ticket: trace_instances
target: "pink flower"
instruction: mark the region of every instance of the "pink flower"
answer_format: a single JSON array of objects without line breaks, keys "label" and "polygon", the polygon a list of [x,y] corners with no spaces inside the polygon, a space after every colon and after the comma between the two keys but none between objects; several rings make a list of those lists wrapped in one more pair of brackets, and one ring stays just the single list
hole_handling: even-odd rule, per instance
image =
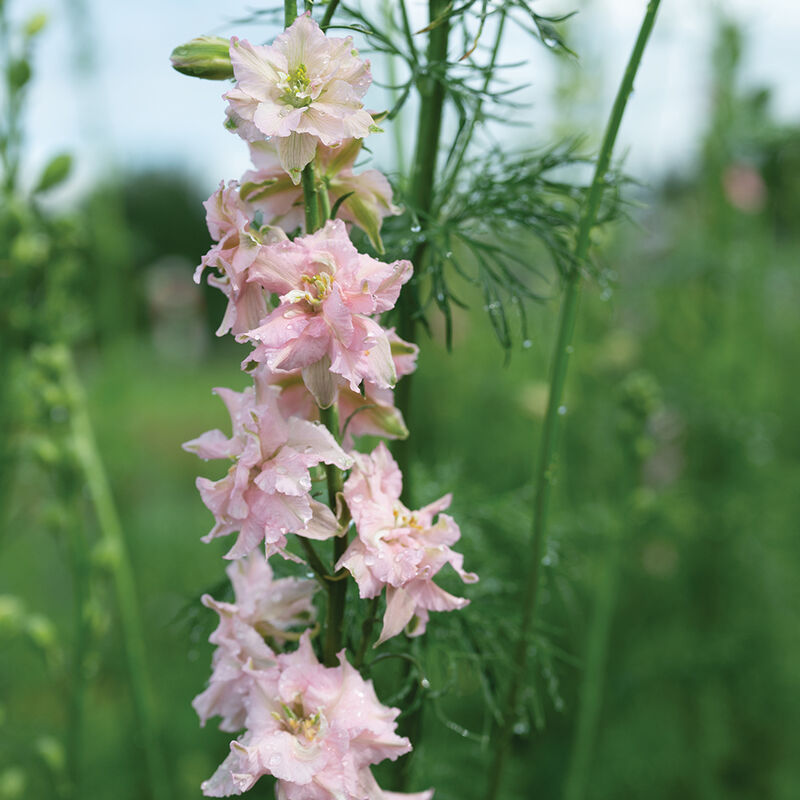
[{"label": "pink flower", "polygon": [[[327,188],[331,207],[343,197],[337,215],[346,222],[355,224],[364,230],[377,250],[383,252],[380,229],[384,217],[400,213],[401,209],[392,203],[392,189],[386,177],[377,170],[367,170],[358,174],[354,173],[353,166],[363,143],[361,139],[349,139],[336,148],[319,145],[316,152],[315,165],[323,186]],[[275,144],[270,141],[250,143],[251,158],[257,170],[247,172],[242,178],[242,196],[255,208],[262,212],[265,222],[271,225],[279,225],[288,231],[304,227],[305,219],[302,190],[288,178],[279,161]]]},{"label": "pink flower", "polygon": [[382,442],[371,455],[355,454],[355,466],[344,486],[344,495],[358,534],[338,563],[335,569],[346,568],[355,577],[361,598],[375,597],[386,587],[387,607],[378,644],[398,634],[411,622],[407,635],[421,635],[425,629],[429,611],[445,611],[463,608],[470,601],[448,594],[433,582],[434,576],[449,562],[464,582],[476,582],[477,575],[463,571],[463,556],[450,548],[460,537],[460,530],[451,516],[439,513],[451,504],[450,494],[417,511],[410,511],[399,500],[402,488],[402,474]]},{"label": "pink flower", "polygon": [[216,333],[219,337],[231,329],[234,335],[244,332],[257,325],[268,312],[263,291],[257,286],[247,282],[248,272],[262,245],[287,239],[281,229],[265,227],[260,229],[252,222],[252,212],[240,196],[237,182],[231,181],[226,188],[225,183],[204,203],[209,232],[216,243],[203,258],[194,275],[195,282],[199,284],[204,268],[216,269],[217,274],[208,277],[208,283],[221,290],[228,298],[229,302],[222,322]]},{"label": "pink flower", "polygon": [[302,635],[298,651],[277,656],[277,668],[252,672],[253,684],[247,699],[246,734],[231,743],[231,753],[202,789],[207,796],[225,796],[248,791],[262,775],[271,774],[278,780],[277,797],[286,800],[358,800],[382,795],[366,791],[374,784],[367,767],[388,758],[393,760],[411,750],[410,741],[395,734],[398,709],[385,707],[377,699],[371,681],[365,681],[340,653],[338,667],[326,668],[316,660],[307,631]]},{"label": "pink flower", "polygon": [[361,60],[353,48],[352,38],[327,38],[309,14],[303,14],[276,39],[272,46],[254,46],[235,37],[231,38],[230,55],[236,81],[235,87],[223,96],[229,101],[228,112],[231,126],[246,140],[255,141],[268,137],[276,140],[280,162],[295,184],[299,182],[302,169],[313,159],[317,142],[334,147],[347,138],[364,138],[373,127],[372,119],[361,101],[371,82],[369,63]]},{"label": "pink flower", "polygon": [[263,320],[261,325],[242,336],[258,343],[252,359],[266,362],[271,370],[287,372],[302,368],[304,381],[321,406],[326,407],[334,401],[335,389],[330,372],[343,376],[355,393],[363,379],[383,388],[390,388],[397,380],[388,334],[372,317],[393,307],[403,284],[411,277],[411,263],[404,260],[386,264],[358,252],[349,239],[343,222],[335,219],[313,234],[262,248],[250,271],[250,280],[280,297],[280,305]]},{"label": "pink flower", "polygon": [[[344,448],[350,451],[353,447],[353,438],[357,436],[370,435],[391,439],[406,438],[408,432],[401,413],[394,405],[393,390],[379,387],[366,380],[364,384],[364,393],[353,392],[341,376],[336,376],[336,402],[338,407],[341,439]],[[300,371],[272,373],[264,363],[257,368],[264,371],[264,380],[271,385],[279,386],[281,390],[278,401],[283,416],[297,416],[304,419],[315,420],[319,415],[319,409],[312,395],[303,382]],[[392,328],[387,330],[392,357],[398,379],[415,371],[418,346],[400,339]]]},{"label": "pink flower", "polygon": [[296,636],[287,632],[292,627],[305,625],[313,619],[315,610],[311,600],[317,586],[313,581],[294,578],[273,579],[273,574],[264,554],[256,552],[230,564],[226,571],[234,587],[235,603],[219,602],[207,594],[202,597],[203,604],[217,612],[220,618],[219,625],[208,640],[217,646],[212,661],[213,669],[208,688],[194,699],[193,705],[204,725],[210,716],[222,716],[221,729],[234,732],[244,728],[246,714],[245,701],[252,684],[251,671],[276,665],[275,656],[263,637],[270,637],[277,646]]},{"label": "pink flower", "polygon": [[251,552],[262,540],[266,542],[267,556],[277,551],[285,556],[286,532],[296,532],[309,538],[326,539],[338,533],[338,523],[328,508],[310,497],[311,482],[308,469],[323,462],[347,469],[352,461],[323,426],[293,417],[284,419],[278,408],[278,389],[267,385],[256,375],[257,384],[241,393],[222,388],[213,390],[224,400],[232,419],[233,435],[229,440],[220,430],[211,431],[183,445],[184,449],[195,453],[204,459],[230,458],[233,463],[225,477],[215,482],[200,477],[196,480],[203,502],[214,513],[216,524],[203,540],[206,541],[238,531],[240,536],[225,558],[238,558]]}]

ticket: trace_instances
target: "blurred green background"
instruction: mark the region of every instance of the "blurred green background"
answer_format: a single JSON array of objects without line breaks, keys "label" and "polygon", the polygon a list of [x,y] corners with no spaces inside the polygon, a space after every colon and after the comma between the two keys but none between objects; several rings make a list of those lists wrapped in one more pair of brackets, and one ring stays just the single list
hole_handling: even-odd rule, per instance
[{"label": "blurred green background", "polygon": [[[585,286],[565,407],[566,426],[553,505],[545,588],[527,694],[517,724],[506,797],[570,797],[569,776],[589,776],[584,797],[598,799],[800,798],[800,404],[800,230],[800,128],[771,121],[770,91],[737,89],[738,53],[747,41],[737,29],[720,24],[702,155],[690,174],[628,189],[630,219],[605,232],[600,253],[603,280]],[[18,209],[5,208],[0,236],[0,266],[25,258],[33,296],[43,270],[65,269],[81,302],[53,312],[74,338],[96,433],[130,550],[154,684],[157,720],[173,798],[193,798],[227,751],[229,737],[210,727],[202,732],[189,702],[209,678],[211,614],[199,605],[199,595],[219,585],[224,544],[198,542],[211,523],[193,485],[201,466],[179,444],[228,420],[212,386],[243,387],[239,347],[212,337],[223,306],[218,296],[191,284],[191,272],[209,242],[200,205],[204,193],[188,176],[161,171],[124,173],[91,188],[41,250],[42,231]],[[498,681],[507,673],[520,564],[529,536],[532,470],[546,395],[547,364],[557,313],[557,296],[529,311],[527,339],[504,358],[478,297],[455,315],[453,351],[446,352],[439,318],[431,316],[432,336],[423,338],[411,417],[416,492],[420,504],[452,490],[467,566],[482,575],[464,614],[434,616],[421,658],[430,685],[411,788],[436,787],[439,800],[481,798],[490,751],[485,738]],[[7,418],[0,541],[0,799],[59,797],[67,742],[72,588],[63,494],[51,477],[39,441],[13,435],[42,412],[57,422],[59,403],[24,394],[31,386],[4,360],[6,395],[17,397],[23,410]],[[114,597],[103,563],[109,554],[94,547],[82,781],[84,798],[124,800],[147,797],[140,738],[132,706]],[[576,767],[576,719],[585,692],[599,696],[596,739]],[[19,320],[19,310],[3,318],[5,341],[48,320]],[[604,682],[581,688],[587,660],[598,657]],[[384,698],[391,697],[396,674],[376,667],[374,677]],[[608,625],[607,651],[590,650],[598,626]],[[82,508],[91,541],[98,541],[91,514]],[[68,239],[73,256],[68,265],[57,254]],[[253,796],[272,796],[266,783]]]}]

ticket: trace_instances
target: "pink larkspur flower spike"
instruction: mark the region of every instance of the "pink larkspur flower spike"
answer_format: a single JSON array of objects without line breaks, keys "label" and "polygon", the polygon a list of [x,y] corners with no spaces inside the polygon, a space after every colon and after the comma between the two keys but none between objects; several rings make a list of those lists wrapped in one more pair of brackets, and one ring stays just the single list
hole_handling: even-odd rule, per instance
[{"label": "pink larkspur flower spike", "polygon": [[[344,378],[355,393],[364,380],[384,389],[393,387],[397,377],[388,334],[372,317],[393,307],[403,284],[412,276],[411,263],[403,260],[386,264],[358,252],[351,242],[342,220],[333,220],[313,234],[263,247],[250,269],[249,280],[280,297],[280,304],[262,322],[260,326],[239,337],[257,344],[250,358],[267,364],[271,371],[303,370],[304,381],[320,405],[330,405],[321,401],[320,374],[331,372]],[[324,358],[330,361],[324,370],[313,370]]]},{"label": "pink larkspur flower spike", "polygon": [[317,145],[336,146],[348,138],[365,138],[373,126],[372,117],[363,107],[362,99],[371,82],[369,63],[358,58],[350,37],[342,38],[327,37],[309,14],[303,14],[269,46],[252,45],[245,40],[231,39],[230,54],[237,85],[223,96],[229,103],[227,111],[231,126],[246,140],[253,141],[269,138],[275,141],[280,162],[295,184],[299,183],[301,170],[314,158]]},{"label": "pink larkspur flower spike", "polygon": [[376,597],[385,587],[387,604],[379,644],[406,629],[410,636],[424,633],[429,611],[445,611],[463,608],[470,601],[449,594],[432,581],[435,576],[448,562],[465,583],[478,581],[478,576],[463,569],[463,556],[450,548],[460,537],[460,530],[452,517],[441,512],[448,508],[451,498],[447,495],[417,511],[410,511],[400,501],[403,477],[385,445],[381,443],[370,455],[355,454],[355,465],[344,487],[344,495],[358,534],[335,567],[346,569],[355,577],[361,598]]},{"label": "pink larkspur flower spike", "polygon": [[382,796],[369,771],[369,766],[387,758],[394,760],[412,749],[409,741],[395,733],[399,709],[383,706],[376,697],[371,681],[365,681],[340,652],[338,667],[325,667],[316,660],[307,631],[301,638],[298,651],[277,656],[275,668],[252,671],[253,683],[247,699],[246,732],[231,744],[230,754],[211,778],[201,786],[205,795],[215,797],[241,793],[250,789],[262,775],[271,774],[277,779],[277,796],[286,800],[355,800]]},{"label": "pink larkspur flower spike", "polygon": [[308,625],[314,618],[315,610],[311,599],[317,588],[314,581],[295,578],[273,579],[273,573],[263,553],[255,552],[230,564],[226,571],[234,587],[235,601],[231,603],[218,601],[206,594],[202,599],[203,604],[217,612],[220,618],[218,626],[208,640],[217,646],[212,661],[213,670],[207,689],[195,698],[192,704],[203,724],[212,716],[221,716],[220,729],[235,732],[243,729],[246,718],[245,702],[252,685],[252,670],[269,668],[277,664],[275,655],[263,638],[268,637],[278,646],[297,636],[288,632],[293,627]]},{"label": "pink larkspur flower spike", "polygon": [[197,485],[204,503],[214,514],[216,523],[204,541],[239,531],[239,537],[225,558],[239,558],[251,552],[264,540],[268,555],[277,551],[285,556],[286,533],[295,532],[311,538],[327,538],[336,534],[338,525],[330,509],[310,497],[311,481],[308,469],[322,462],[347,469],[353,461],[323,426],[293,417],[284,418],[278,407],[279,388],[258,384],[240,393],[225,388],[214,390],[225,402],[232,419],[233,435],[229,439],[219,430],[210,431],[182,446],[204,459],[230,458],[233,462],[226,476],[216,482],[198,477]]}]

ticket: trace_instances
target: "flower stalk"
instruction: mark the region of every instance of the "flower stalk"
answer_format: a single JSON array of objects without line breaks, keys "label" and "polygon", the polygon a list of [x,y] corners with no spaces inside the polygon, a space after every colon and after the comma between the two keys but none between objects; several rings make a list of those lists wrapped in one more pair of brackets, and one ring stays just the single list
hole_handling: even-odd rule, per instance
[{"label": "flower stalk", "polygon": [[[430,30],[427,51],[427,72],[418,80],[418,89],[421,97],[416,138],[416,146],[410,182],[410,197],[420,216],[418,223],[423,229],[427,227],[434,203],[436,168],[446,88],[443,76],[431,73],[431,65],[446,65],[450,27],[449,19],[445,19]],[[401,293],[398,303],[398,334],[408,342],[415,343],[419,308],[416,277]],[[409,439],[396,442],[395,453],[400,469],[404,476],[404,501],[410,503],[413,499],[413,488],[409,469],[411,453]],[[408,376],[397,388],[397,406],[409,425],[412,380]],[[423,270],[427,249],[427,242],[424,234],[414,251],[411,260],[419,273]],[[448,0],[429,0],[429,20],[431,24],[448,10]]]},{"label": "flower stalk", "polygon": [[552,368],[547,408],[540,445],[535,484],[530,560],[527,571],[522,601],[523,613],[513,660],[513,669],[501,724],[495,732],[495,754],[489,777],[486,800],[495,800],[499,796],[504,768],[513,730],[513,725],[527,668],[529,637],[537,609],[542,573],[542,561],[546,543],[548,514],[561,422],[560,410],[572,347],[583,269],[586,263],[593,229],[601,203],[616,138],[643,54],[653,28],[660,0],[650,0],[613,105],[600,149],[592,182],[583,207],[579,223],[572,266],[567,275],[560,313],[557,337],[553,353]]},{"label": "flower stalk", "polygon": [[69,350],[63,349],[64,384],[73,404],[71,423],[75,451],[96,513],[102,541],[109,556],[109,565],[113,580],[120,617],[122,635],[125,645],[134,706],[138,719],[152,800],[166,800],[170,795],[157,729],[152,691],[147,670],[144,639],[138,606],[135,584],[123,533],[105,470],[98,451],[87,407],[86,397]]}]

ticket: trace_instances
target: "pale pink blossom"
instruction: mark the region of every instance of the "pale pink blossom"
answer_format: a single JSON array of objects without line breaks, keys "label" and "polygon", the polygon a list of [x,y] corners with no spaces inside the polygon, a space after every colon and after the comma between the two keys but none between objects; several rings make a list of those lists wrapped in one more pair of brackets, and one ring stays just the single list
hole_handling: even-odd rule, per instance
[{"label": "pale pink blossom", "polygon": [[234,603],[220,602],[207,594],[202,597],[203,604],[217,612],[220,618],[219,625],[208,640],[217,646],[212,661],[213,671],[207,689],[193,700],[193,705],[203,725],[210,716],[222,716],[221,729],[234,732],[243,729],[246,715],[245,700],[250,690],[252,679],[250,671],[276,665],[275,655],[265,642],[265,636],[278,646],[297,636],[289,631],[292,627],[307,626],[313,619],[315,611],[312,600],[316,587],[315,581],[290,577],[274,580],[272,570],[263,553],[257,552],[231,563],[226,571],[233,585],[235,597]]},{"label": "pale pink blossom", "polygon": [[[359,139],[349,139],[337,147],[318,146],[315,159],[316,173],[320,180],[320,190],[327,189],[331,208],[339,201],[338,217],[363,229],[379,252],[384,251],[379,231],[384,217],[400,213],[401,209],[392,203],[392,189],[386,177],[374,168],[357,174],[352,169],[363,142]],[[274,141],[250,143],[251,158],[256,169],[246,172],[242,177],[241,196],[263,215],[264,221],[270,225],[279,225],[288,231],[305,227],[305,215],[302,189],[292,183],[281,165]]]},{"label": "pale pink blossom", "polygon": [[231,743],[231,752],[213,776],[201,786],[206,796],[224,796],[247,792],[262,775],[271,774],[277,779],[277,796],[286,800],[362,800],[369,797],[380,798],[368,767],[387,758],[393,760],[411,750],[410,741],[395,734],[398,709],[384,706],[377,699],[371,681],[365,681],[340,652],[339,666],[328,668],[318,663],[307,632],[302,635],[298,651],[277,656],[277,667],[253,672],[253,683],[247,698],[246,733]]},{"label": "pale pink blossom", "polygon": [[238,558],[249,553],[263,540],[266,544],[267,555],[278,551],[285,556],[286,533],[295,532],[310,538],[325,539],[338,533],[338,525],[329,508],[310,497],[311,481],[308,469],[322,462],[346,469],[352,462],[324,426],[294,417],[284,418],[278,407],[279,388],[268,386],[256,375],[256,385],[240,393],[224,388],[214,390],[225,402],[232,419],[233,436],[229,439],[219,430],[210,431],[182,446],[206,460],[224,458],[234,461],[226,476],[216,482],[198,477],[197,485],[204,503],[214,513],[216,524],[203,540],[207,541],[238,531],[240,536],[225,558]]},{"label": "pale pink blossom", "polygon": [[280,161],[295,183],[299,183],[301,170],[313,159],[317,145],[336,146],[348,138],[364,138],[374,126],[371,116],[363,107],[362,99],[371,82],[369,63],[358,58],[351,37],[341,38],[327,37],[308,13],[300,16],[269,46],[252,45],[245,40],[231,39],[230,54],[237,85],[223,96],[229,101],[228,112],[230,124],[245,140],[256,141],[267,137],[275,140]]},{"label": "pale pink blossom", "polygon": [[279,296],[280,304],[257,327],[239,338],[252,340],[257,345],[250,358],[267,364],[272,371],[303,370],[304,381],[321,406],[330,405],[335,397],[335,387],[330,373],[342,376],[356,393],[363,379],[385,389],[393,386],[397,378],[388,334],[372,317],[393,307],[403,284],[411,277],[411,263],[404,260],[387,264],[358,252],[351,242],[342,220],[333,220],[317,232],[294,240],[263,247],[250,269],[250,281]]},{"label": "pale pink blossom", "polygon": [[463,608],[470,601],[449,594],[434,583],[433,578],[448,562],[465,583],[477,581],[477,575],[463,570],[463,555],[450,549],[460,537],[459,527],[450,516],[442,513],[450,505],[451,496],[447,495],[417,511],[411,511],[400,502],[402,473],[382,442],[370,455],[355,453],[355,465],[344,487],[344,496],[358,534],[335,567],[347,569],[357,581],[361,598],[376,597],[385,587],[387,604],[379,643],[398,634],[407,626],[408,635],[419,635],[425,631],[429,611],[446,611]]},{"label": "pale pink blossom", "polygon": [[222,182],[220,188],[204,203],[209,232],[216,243],[203,258],[194,275],[195,282],[199,284],[203,270],[207,268],[217,271],[209,276],[208,283],[222,291],[228,298],[228,305],[223,319],[217,332],[218,337],[231,330],[234,335],[242,333],[257,325],[268,311],[263,291],[259,286],[247,282],[248,272],[262,245],[287,239],[285,235],[279,228],[266,226],[260,228],[253,223],[252,211],[240,196],[238,182],[232,181],[227,186]]},{"label": "pale pink blossom", "polygon": [[[402,439],[407,437],[408,431],[401,413],[394,405],[394,395],[391,389],[381,388],[368,381],[364,381],[364,393],[354,392],[340,376],[336,376],[335,382],[341,442],[346,450],[352,450],[354,437],[370,435],[392,439]],[[279,406],[284,416],[297,416],[304,419],[314,420],[319,418],[319,408],[303,381],[301,371],[274,373],[264,363],[256,369],[264,371],[264,381],[280,387]],[[398,379],[415,371],[418,347],[401,339],[392,328],[386,330]]]}]

